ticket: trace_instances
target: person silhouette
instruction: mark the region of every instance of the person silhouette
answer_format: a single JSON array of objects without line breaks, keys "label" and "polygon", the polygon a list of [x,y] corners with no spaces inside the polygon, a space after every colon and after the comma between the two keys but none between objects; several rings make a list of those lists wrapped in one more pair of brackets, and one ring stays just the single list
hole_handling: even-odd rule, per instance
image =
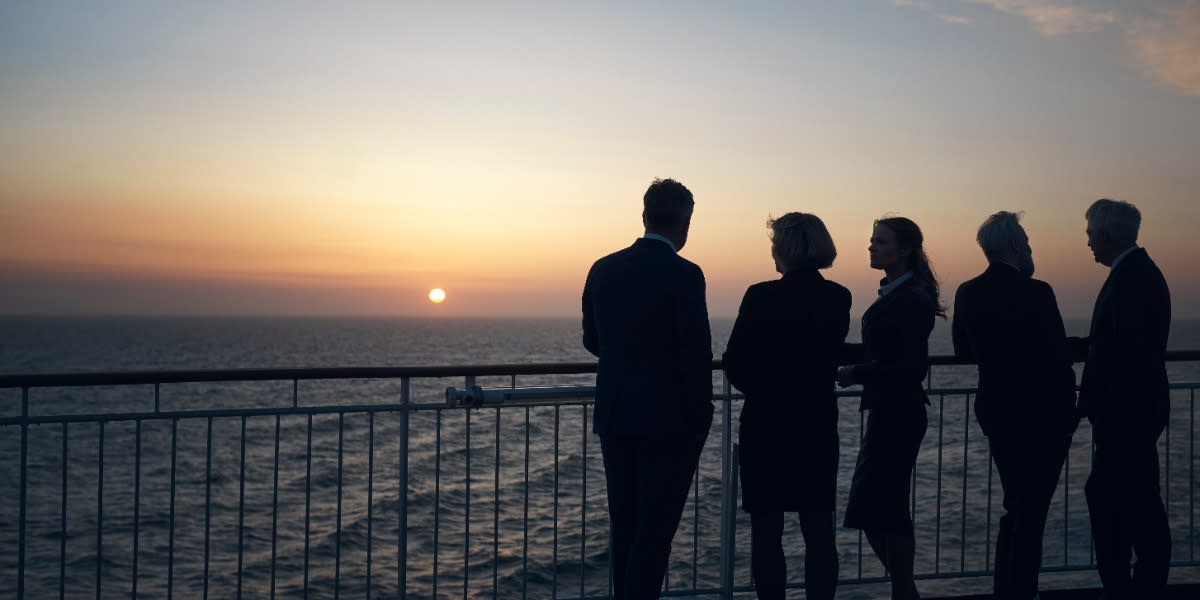
[{"label": "person silhouette", "polygon": [[955,295],[952,338],[956,356],[978,363],[978,391],[974,405],[975,416],[987,440],[1001,483],[1005,513],[1000,519],[994,562],[994,598],[1024,600],[1037,597],[1043,535],[1048,511],[1078,422],[1075,404],[1075,377],[1063,322],[1053,290],[1048,284],[1032,278],[1035,268],[1029,238],[1020,223],[1020,214],[1002,211],[989,216],[979,228],[976,239],[990,265],[981,275],[962,284]]},{"label": "person silhouette", "polygon": [[671,179],[657,179],[649,187],[643,197],[645,235],[629,247],[597,260],[589,270],[582,295],[583,345],[598,358],[593,429],[600,438],[606,478],[611,532],[611,558],[614,598],[636,600],[659,597],[672,542],[713,417],[711,338],[705,296],[705,280],[701,268],[676,254],[686,243],[694,205],[693,195],[683,184]]},{"label": "person silhouette", "polygon": [[928,340],[936,316],[946,316],[939,299],[939,286],[923,247],[923,234],[916,223],[902,216],[876,220],[869,245],[870,267],[885,271],[878,297],[862,317],[862,344],[844,344],[844,360],[853,363],[837,369],[839,386],[863,385],[860,410],[867,412],[866,428],[851,484],[843,525],[862,530],[873,550],[891,577],[891,597],[895,600],[919,598],[913,575],[915,551],[914,527],[909,508],[910,478],[927,426],[926,406],[928,399],[922,385],[928,369]]},{"label": "person silhouette", "polygon": [[[1136,245],[1142,214],[1129,202],[1099,199],[1086,210],[1088,244],[1096,261],[1111,269],[1096,299],[1088,337],[1071,339],[1078,354],[1086,356],[1079,394],[1079,407],[1092,424],[1095,453],[1090,474],[1085,487],[1099,574],[1108,599],[1162,597],[1168,577],[1171,550],[1170,529],[1161,494],[1157,442],[1168,422],[1170,406],[1165,357],[1171,318],[1170,293],[1165,278],[1145,250]],[[1136,552],[1137,562],[1130,575],[1131,552]]]},{"label": "person silhouette", "polygon": [[759,600],[781,600],[785,597],[786,563],[782,542],[785,512],[797,512],[806,547],[805,564],[806,597],[812,600],[831,600],[836,590],[838,564],[833,517],[839,452],[837,400],[834,387],[838,354],[848,332],[851,295],[844,287],[823,278],[818,270],[832,266],[837,250],[823,222],[814,215],[794,212],[768,221],[771,232],[771,253],[780,279],[753,284],[745,293],[722,360],[729,382],[747,395],[739,420],[739,454],[743,509],[751,516],[751,571]]}]

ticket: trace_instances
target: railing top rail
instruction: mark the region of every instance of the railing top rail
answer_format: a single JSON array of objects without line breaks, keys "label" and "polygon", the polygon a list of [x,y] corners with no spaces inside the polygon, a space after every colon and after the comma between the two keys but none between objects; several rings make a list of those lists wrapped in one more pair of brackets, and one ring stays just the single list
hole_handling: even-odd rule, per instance
[{"label": "railing top rail", "polygon": [[[595,373],[597,364],[593,362],[585,362],[398,367],[259,368],[195,370],[149,370],[143,371],[0,374],[0,388],[67,387],[105,385],[145,385],[175,383],[254,381],[423,378],[479,376],[542,375],[586,374]],[[1166,352],[1167,362],[1200,361],[1200,350],[1178,350]],[[930,357],[929,366],[968,365],[972,363],[952,355],[936,355]],[[721,360],[713,360],[711,366],[715,370],[723,369]]]},{"label": "railing top rail", "polygon": [[328,380],[345,379],[375,379],[457,377],[470,375],[481,376],[576,374],[595,373],[595,362],[549,363],[396,367],[258,368],[195,370],[163,370],[104,372],[85,372],[0,375],[0,388],[112,385],[238,381]]}]

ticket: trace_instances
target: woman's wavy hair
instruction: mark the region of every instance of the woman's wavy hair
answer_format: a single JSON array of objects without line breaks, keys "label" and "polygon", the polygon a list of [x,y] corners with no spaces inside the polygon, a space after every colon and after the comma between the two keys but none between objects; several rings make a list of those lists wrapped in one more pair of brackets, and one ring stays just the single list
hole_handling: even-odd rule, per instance
[{"label": "woman's wavy hair", "polygon": [[940,286],[930,260],[923,247],[923,233],[916,223],[906,217],[891,216],[878,219],[873,224],[885,226],[895,234],[898,247],[911,249],[908,260],[908,268],[913,274],[913,286],[918,295],[934,307],[936,315],[946,319],[947,307],[940,300]]}]

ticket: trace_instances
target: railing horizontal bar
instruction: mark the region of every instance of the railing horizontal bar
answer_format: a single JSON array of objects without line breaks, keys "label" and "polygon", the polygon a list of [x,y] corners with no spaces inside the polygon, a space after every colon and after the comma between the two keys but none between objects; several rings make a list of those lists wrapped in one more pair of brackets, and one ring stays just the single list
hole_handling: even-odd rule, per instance
[{"label": "railing horizontal bar", "polygon": [[241,381],[364,379],[435,378],[473,375],[477,376],[508,375],[514,372],[533,375],[574,374],[595,373],[596,362],[582,363],[544,363],[497,365],[468,365],[413,367],[356,367],[196,370],[176,370],[109,372],[89,372],[0,375],[0,388],[31,387],[63,387],[109,385],[123,385]]},{"label": "railing horizontal bar", "polygon": [[332,414],[341,413],[397,412],[402,410],[400,404],[380,404],[376,405],[330,405],[305,407],[250,408],[210,409],[162,412],[99,413],[70,415],[52,415],[32,416],[23,420],[18,417],[8,417],[0,418],[0,425],[15,425],[24,422],[31,424],[60,423],[79,423],[103,421],[160,420],[272,416]]},{"label": "railing horizontal bar", "polygon": [[[556,405],[570,404],[565,400],[578,399],[586,399],[590,401],[594,395],[595,386],[546,386],[542,387],[514,388],[479,388],[482,397],[469,406],[475,408],[482,405],[491,406],[500,404],[521,406]],[[931,388],[928,392],[950,395],[962,395],[976,392],[976,388],[968,387],[958,388]],[[846,398],[861,396],[861,391],[855,390],[839,390],[835,392],[837,397]],[[744,400],[744,394],[734,392],[729,400]],[[456,392],[456,396],[468,395],[470,390],[460,390],[450,388]],[[1187,389],[1187,384],[1174,384],[1182,387],[1177,389]],[[456,406],[467,407],[463,403]]]},{"label": "railing horizontal bar", "polygon": [[[122,421],[221,418],[350,413],[401,412],[405,405],[397,403],[370,404],[210,409],[153,412],[154,411],[58,415],[18,416],[0,417],[0,426],[47,424],[110,422]],[[595,399],[569,395],[561,399],[545,397],[539,400],[521,401],[508,401],[489,406],[522,407],[590,405]],[[479,407],[463,407],[449,408],[445,402],[415,403],[408,406],[409,411],[417,412],[447,410],[471,410]],[[977,388],[934,388],[929,393],[959,396],[977,393]],[[1200,389],[1200,382],[1170,384],[1172,390],[1191,390]],[[839,398],[858,398],[862,393],[858,391],[841,391],[837,394]],[[728,401],[745,399],[743,395],[734,393],[730,396]],[[716,401],[725,401],[725,397],[715,397]]]},{"label": "railing horizontal bar", "polygon": [[[27,417],[0,417],[0,426],[7,425],[61,423],[83,423],[105,421],[163,420],[178,419],[303,415],[347,413],[401,412],[405,409],[401,403],[382,404],[335,405],[287,407],[210,409],[158,412],[97,413],[70,415],[43,415]],[[506,403],[505,406],[567,406],[592,404],[592,400],[571,399],[567,401],[544,401],[525,404]],[[409,411],[450,410],[445,403],[410,404]]]},{"label": "railing horizontal bar", "polygon": [[[0,425],[82,423],[109,421],[164,420],[177,419],[246,417],[288,415],[308,415],[346,413],[397,412],[404,410],[403,404],[395,403],[371,404],[211,409],[153,412],[94,413],[70,415],[49,415],[0,417]],[[595,398],[574,396],[561,399],[548,398],[526,401],[506,401],[501,404],[506,407],[569,406],[593,404]],[[416,412],[440,410],[474,410],[478,406],[449,408],[445,402],[417,403],[409,405],[408,410]],[[977,388],[932,388],[928,393],[958,396],[977,393]],[[1189,390],[1200,389],[1200,382],[1170,384],[1170,390]],[[839,391],[836,395],[840,398],[857,398],[861,396],[861,391]],[[734,393],[729,397],[729,401],[743,400],[745,395]],[[725,401],[724,396],[715,396],[714,401]]]},{"label": "railing horizontal bar", "polygon": [[[44,415],[25,417],[16,416],[0,417],[0,426],[19,425],[23,423],[32,424],[89,423],[105,421],[166,420],[178,418],[240,417],[329,414],[342,412],[349,413],[396,412],[403,410],[403,405],[395,403],[349,405],[212,409],[154,412],[95,413],[71,415]],[[568,406],[593,404],[594,397],[569,396],[562,399],[547,398],[536,400],[502,402],[505,407]],[[443,402],[428,403],[414,403],[407,408],[411,411],[418,412],[441,410],[472,410],[478,406],[450,408]],[[977,388],[932,388],[929,393],[958,396],[977,393]],[[1168,386],[1172,390],[1191,390],[1200,389],[1200,383],[1175,383]],[[859,398],[862,392],[856,390],[846,391],[836,392],[838,398]],[[734,393],[729,396],[728,401],[744,400],[744,394]],[[714,401],[725,401],[725,397],[714,397]]]},{"label": "railing horizontal bar", "polygon": [[476,409],[482,406],[493,407],[543,407],[589,405],[593,403],[595,397],[578,395],[574,396],[570,395],[558,398],[545,398],[514,401],[492,402],[486,402],[481,405],[464,405],[452,406],[446,403],[425,403],[412,405],[412,410],[453,410]]},{"label": "railing horizontal bar", "polygon": [[[661,597],[676,597],[685,596],[689,598],[696,596],[718,596],[723,591],[718,588],[699,588],[692,590],[665,590],[660,592]],[[915,580],[937,580],[954,579],[962,577],[983,577],[990,576],[992,572],[984,571],[973,571],[962,574],[950,573],[937,575],[933,574],[914,575]],[[891,578],[880,576],[857,578],[853,580],[853,585],[889,583]],[[1042,573],[1057,572],[1073,572],[1094,570],[1094,567],[1081,566],[1068,568],[1056,568],[1046,567],[1041,570]],[[733,593],[738,594],[753,593],[755,590],[752,585],[740,585],[732,588]],[[788,583],[786,589],[804,589],[806,585],[799,583]],[[583,600],[606,599],[610,596],[589,596],[585,598],[573,598],[570,600]],[[1188,588],[1191,584],[1181,583],[1180,587]],[[1189,566],[1175,563],[1171,566]]]},{"label": "railing horizontal bar", "polygon": [[[519,374],[528,375],[581,374],[595,373],[596,362],[567,362],[520,364],[432,366],[422,367],[356,367],[196,370],[170,370],[114,372],[90,372],[0,375],[0,388],[37,387],[57,387],[238,381],[349,379],[432,378],[466,376],[489,376]],[[1166,361],[1200,361],[1200,349],[1170,351],[1166,352]],[[929,365],[968,365],[973,363],[948,355],[930,356]],[[723,368],[721,361],[713,360],[711,369],[718,370]]]},{"label": "railing horizontal bar", "polygon": [[469,405],[475,406],[517,403],[531,401],[555,401],[574,398],[589,398],[595,395],[595,386],[557,386],[484,388],[476,386],[469,389],[448,388],[446,392],[447,401],[450,406]]}]

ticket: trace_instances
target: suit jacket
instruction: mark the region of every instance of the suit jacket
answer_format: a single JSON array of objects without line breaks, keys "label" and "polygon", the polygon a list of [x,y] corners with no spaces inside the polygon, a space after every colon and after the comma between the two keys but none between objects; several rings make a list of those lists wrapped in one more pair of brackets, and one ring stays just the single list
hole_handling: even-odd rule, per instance
[{"label": "suit jacket", "polygon": [[886,410],[925,405],[929,403],[923,385],[928,369],[928,339],[933,327],[936,309],[933,301],[922,296],[910,279],[874,302],[863,315],[862,322],[862,344],[844,344],[843,359],[849,363],[857,363],[853,369],[853,379],[863,386],[860,410]]},{"label": "suit jacket", "polygon": [[832,510],[834,506],[839,445],[837,431],[838,409],[834,386],[838,352],[848,332],[851,295],[843,286],[824,279],[816,269],[788,272],[782,279],[755,284],[746,291],[722,360],[729,382],[747,395],[740,419],[740,438],[744,509],[752,511],[797,511]]},{"label": "suit jacket", "polygon": [[1072,432],[1078,420],[1075,414],[1075,377],[1063,323],[1053,290],[1048,284],[1024,275],[1008,264],[992,264],[981,275],[962,284],[956,293],[952,330],[955,355],[978,364],[978,391],[974,406],[976,416],[985,434],[1040,431],[1050,434],[1063,434]]},{"label": "suit jacket", "polygon": [[677,255],[668,245],[658,240],[642,238],[629,247],[600,259],[591,267],[583,292],[583,343],[598,359],[593,431],[599,435],[657,438],[707,431],[712,422],[712,352],[703,273],[697,265]]},{"label": "suit jacket", "polygon": [[1156,440],[1166,426],[1169,412],[1169,393],[1165,359],[1170,323],[1170,294],[1165,278],[1145,250],[1139,248],[1128,255],[1110,272],[1097,298],[1086,344],[1088,349],[1080,390],[1080,407],[1093,423],[1096,442],[1100,444],[1127,441],[1150,442]]}]

